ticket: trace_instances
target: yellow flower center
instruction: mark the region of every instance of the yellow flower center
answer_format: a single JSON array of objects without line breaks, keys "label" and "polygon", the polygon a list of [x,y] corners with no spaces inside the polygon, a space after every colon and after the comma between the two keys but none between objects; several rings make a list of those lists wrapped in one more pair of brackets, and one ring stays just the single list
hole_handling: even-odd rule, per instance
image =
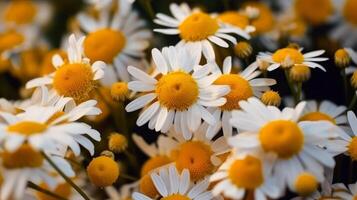
[{"label": "yellow flower center", "polygon": [[9,152],[5,151],[2,153],[3,165],[4,167],[9,169],[26,168],[34,168],[42,166],[44,159],[40,152],[35,150],[28,144],[22,144],[17,150],[13,152]]},{"label": "yellow flower center", "polygon": [[117,82],[113,84],[112,83],[111,90],[111,95],[113,99],[123,101],[129,96],[129,91],[128,84],[125,82]]},{"label": "yellow flower center", "polygon": [[[72,192],[71,186],[67,183],[66,182],[58,185],[56,187],[52,192],[66,199],[68,199],[70,196]],[[36,192],[36,196],[38,200],[56,200],[56,198],[52,197],[41,192]],[[44,183],[39,186],[45,189],[49,190],[49,188],[46,183],[45,185]]]},{"label": "yellow flower center", "polygon": [[22,121],[9,126],[8,125],[7,131],[15,133],[17,133],[28,136],[41,133],[47,129],[47,126],[44,124],[36,122],[28,121]]},{"label": "yellow flower center", "polygon": [[89,164],[87,168],[88,177],[93,184],[99,187],[104,187],[112,185],[117,179],[119,175],[119,167],[117,163],[112,159],[108,157],[104,156],[101,156],[94,158]]},{"label": "yellow flower center", "polygon": [[356,89],[357,87],[357,70],[355,71],[354,71],[351,77],[351,83],[352,87]]},{"label": "yellow flower center", "polygon": [[314,24],[314,25],[318,25],[327,21],[328,17],[332,14],[333,10],[333,6],[331,0],[312,0],[314,1],[308,0],[297,0],[295,3],[295,9],[298,15],[308,22]]},{"label": "yellow flower center", "polygon": [[5,31],[7,32],[0,33],[0,52],[2,52],[13,48],[23,43],[24,41],[25,40],[23,35],[14,31]]},{"label": "yellow flower center", "polygon": [[345,49],[338,49],[335,53],[335,62],[337,66],[343,68],[348,67],[348,66],[350,63],[351,58],[350,57],[348,53]]},{"label": "yellow flower center", "polygon": [[239,188],[243,188],[253,190],[258,187],[263,183],[264,179],[263,173],[262,170],[262,164],[260,160],[259,159],[249,155],[243,159],[237,160],[233,162],[228,171],[228,176],[229,178],[232,182],[234,184]]},{"label": "yellow flower center", "polygon": [[112,133],[109,137],[108,145],[109,149],[110,150],[116,153],[122,152],[123,151],[127,148],[128,144],[127,138],[123,135],[118,133]]},{"label": "yellow flower center", "polygon": [[357,136],[355,136],[351,141],[348,147],[348,152],[350,156],[352,159],[353,160],[357,161]]},{"label": "yellow flower center", "polygon": [[256,29],[255,33],[259,34],[264,33],[271,30],[274,26],[274,17],[269,7],[262,3],[258,2],[249,2],[244,5],[244,8],[248,6],[255,8],[259,10],[259,16],[253,20],[251,24],[256,28]]},{"label": "yellow flower center", "polygon": [[302,196],[307,196],[313,193],[318,187],[318,182],[316,178],[316,177],[309,173],[303,172],[305,173],[300,174],[295,181],[295,189],[298,194]]},{"label": "yellow flower center", "polygon": [[194,181],[201,179],[210,174],[214,168],[214,166],[210,159],[212,154],[213,154],[212,150],[210,146],[200,141],[188,141],[181,144],[179,148],[176,153],[175,160],[176,166],[179,171],[181,171],[184,169],[188,169],[190,172],[191,179]]},{"label": "yellow flower center", "polygon": [[92,61],[103,61],[107,63],[112,63],[114,58],[122,51],[126,43],[126,39],[123,33],[119,31],[106,28],[105,29],[101,29],[91,33],[87,36],[84,42],[84,52],[87,57]]},{"label": "yellow flower center", "polygon": [[5,10],[4,17],[5,17],[5,21],[10,22],[12,22],[18,24],[26,24],[32,22],[36,14],[37,10],[36,6],[32,1],[28,0],[19,0],[17,1],[12,1],[9,5]]},{"label": "yellow flower center", "polygon": [[268,105],[279,106],[281,102],[281,98],[278,92],[272,91],[273,90],[269,90],[265,92],[264,92],[261,98],[261,100],[264,104]]},{"label": "yellow flower center", "polygon": [[143,177],[145,175],[150,173],[151,171],[163,166],[172,162],[167,156],[154,156],[156,157],[152,157],[145,162],[142,167],[141,172],[141,176]]},{"label": "yellow flower center", "polygon": [[173,194],[172,195],[165,197],[159,199],[161,200],[192,200],[188,197],[180,194]]},{"label": "yellow flower center", "polygon": [[249,21],[248,17],[237,12],[231,11],[226,11],[218,16],[218,19],[225,23],[238,27],[242,29],[249,25]]},{"label": "yellow flower center", "polygon": [[253,96],[253,92],[252,88],[249,83],[249,82],[239,75],[237,74],[223,74],[213,83],[216,85],[229,85],[231,90],[230,91],[225,97],[227,101],[221,108],[223,110],[231,111],[232,110],[239,109],[239,101],[243,100],[247,100],[248,98]]},{"label": "yellow flower center", "polygon": [[141,178],[139,182],[139,191],[147,196],[151,198],[155,198],[159,194],[153,182],[152,181],[150,174],[147,174]]},{"label": "yellow flower center", "polygon": [[323,120],[324,121],[328,121],[334,124],[336,124],[336,123],[335,119],[334,119],[328,115],[324,113],[316,111],[317,112],[311,112],[306,114],[301,117],[300,117],[299,121],[319,121]]},{"label": "yellow flower center", "polygon": [[219,28],[219,25],[216,19],[213,18],[207,14],[202,12],[198,12],[191,15],[184,20],[179,26],[180,35],[183,40],[190,41],[200,41],[206,39],[210,36],[215,34]]},{"label": "yellow flower center", "polygon": [[304,60],[303,54],[298,50],[294,48],[284,48],[278,50],[273,54],[272,58],[274,62],[279,63],[283,65],[283,67],[290,67],[295,64],[302,64],[302,63]]},{"label": "yellow flower center", "polygon": [[303,146],[304,136],[300,129],[296,123],[288,120],[277,120],[269,123],[262,127],[259,134],[259,139],[261,143],[263,149],[267,152],[273,152],[277,154],[281,159],[288,159],[293,156],[299,153]]},{"label": "yellow flower center", "polygon": [[95,88],[95,81],[93,80],[94,76],[90,65],[77,63],[75,64],[65,64],[58,69],[55,74],[53,81],[53,86],[56,91],[61,95],[74,98],[76,101],[80,101],[86,99],[91,91]]},{"label": "yellow flower center", "polygon": [[199,92],[198,84],[192,77],[192,76],[184,72],[172,72],[162,76],[159,80],[156,86],[156,91],[158,100],[161,104],[169,109],[176,110],[186,110],[196,102],[198,98]]},{"label": "yellow flower center", "polygon": [[343,14],[347,21],[348,21],[354,25],[355,26],[357,26],[357,13],[355,9],[357,8],[357,0],[346,0],[343,10]]},{"label": "yellow flower center", "polygon": [[297,64],[290,68],[289,73],[290,78],[294,81],[297,82],[302,82],[306,81],[310,78],[311,72],[310,68],[307,66],[303,64]]}]

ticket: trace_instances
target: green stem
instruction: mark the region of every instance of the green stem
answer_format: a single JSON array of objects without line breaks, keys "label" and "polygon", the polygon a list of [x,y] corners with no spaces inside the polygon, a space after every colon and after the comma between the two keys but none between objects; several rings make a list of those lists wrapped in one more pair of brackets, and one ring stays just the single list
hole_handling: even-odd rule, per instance
[{"label": "green stem", "polygon": [[290,79],[289,76],[289,74],[288,69],[285,69],[284,72],[286,79],[288,83],[288,86],[293,96],[295,105],[297,104],[299,100],[298,101],[298,97],[294,88],[293,84]]},{"label": "green stem", "polygon": [[349,105],[347,110],[351,110],[355,105],[357,101],[357,96],[355,92],[354,95]]},{"label": "green stem", "polygon": [[44,194],[60,200],[67,200],[67,199],[56,194],[52,192],[37,185],[31,182],[28,182],[27,186],[32,189],[42,193]]},{"label": "green stem", "polygon": [[151,18],[152,19],[156,18],[155,17],[155,14],[151,4],[150,1],[151,0],[141,0],[140,2],[144,9],[148,14]]},{"label": "green stem", "polygon": [[43,152],[41,152],[43,156],[54,169],[65,179],[65,181],[71,185],[85,200],[90,200],[90,199],[83,190],[74,183],[70,178],[65,175],[47,155]]},{"label": "green stem", "polygon": [[300,82],[298,83],[297,84],[297,99],[299,103],[302,99],[301,100],[302,96],[302,83]]},{"label": "green stem", "polygon": [[348,102],[348,86],[347,77],[345,69],[341,70],[341,71],[343,79],[344,89],[345,98],[345,102]]},{"label": "green stem", "polygon": [[138,179],[130,175],[126,174],[120,173],[120,177],[124,178],[131,181],[137,181]]},{"label": "green stem", "polygon": [[124,153],[125,155],[128,159],[130,163],[134,168],[138,169],[139,167],[137,162],[136,161],[135,157],[127,150],[125,150]]}]

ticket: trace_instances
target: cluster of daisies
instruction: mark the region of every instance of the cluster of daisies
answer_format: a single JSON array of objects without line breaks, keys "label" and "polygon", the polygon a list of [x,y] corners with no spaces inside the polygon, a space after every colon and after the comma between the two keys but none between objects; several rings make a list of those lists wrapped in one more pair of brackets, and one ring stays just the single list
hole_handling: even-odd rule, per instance
[{"label": "cluster of daisies", "polygon": [[[64,35],[60,47],[54,49],[46,39],[46,29],[55,21],[50,18],[56,12],[49,2],[32,0],[0,1],[0,77],[6,94],[14,98],[0,98],[0,200],[38,200],[57,199],[64,200],[97,199],[120,200],[187,200],[308,199],[313,200],[330,199],[357,200],[356,168],[357,154],[357,118],[354,112],[357,100],[357,52],[352,48],[357,42],[357,0],[313,0],[245,1],[239,4],[239,9],[233,9],[233,1],[223,1],[226,12],[210,13],[202,6],[195,7],[186,3],[170,3],[167,14],[156,12],[150,0],[85,0],[83,9],[68,21],[68,34]],[[332,69],[331,65],[342,74],[346,105],[339,105],[327,100],[306,100],[302,85],[312,78],[312,71],[325,72]],[[315,41],[308,33],[326,25],[335,26],[327,35],[334,45],[342,44],[345,48],[338,47],[331,51],[310,50]],[[283,98],[276,88],[286,87],[290,94]],[[164,36],[178,39],[168,45],[160,38]],[[275,73],[283,75],[279,82],[273,78]],[[348,181],[339,182],[344,175]]]}]

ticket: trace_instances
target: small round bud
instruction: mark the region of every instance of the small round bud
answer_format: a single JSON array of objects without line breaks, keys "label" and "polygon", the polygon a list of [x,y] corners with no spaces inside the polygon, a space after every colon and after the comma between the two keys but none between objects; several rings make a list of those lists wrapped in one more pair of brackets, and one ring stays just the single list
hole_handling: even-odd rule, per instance
[{"label": "small round bud", "polygon": [[99,187],[104,187],[112,185],[117,179],[119,176],[120,171],[119,168],[118,164],[112,159],[106,156],[100,156],[95,158],[88,164],[87,171],[89,179],[93,184]]},{"label": "small round bud", "polygon": [[113,84],[112,83],[111,90],[111,94],[112,98],[118,101],[123,101],[128,98],[129,94],[128,84],[125,82],[117,82]]},{"label": "small round bud", "polygon": [[343,69],[344,68],[348,67],[350,63],[351,59],[350,55],[348,53],[345,49],[338,49],[335,53],[335,62],[336,66]]},{"label": "small round bud", "polygon": [[295,183],[295,189],[298,194],[302,196],[308,196],[312,194],[313,192],[317,190],[319,184],[315,176],[309,173],[305,172],[303,173],[302,173],[296,178]]},{"label": "small round bud", "polygon": [[118,133],[111,133],[108,139],[108,144],[109,150],[113,151],[115,153],[119,153],[123,151],[127,148],[128,144],[127,138],[123,135]]},{"label": "small round bud", "polygon": [[267,105],[278,106],[281,104],[281,98],[278,92],[272,91],[273,90],[269,90],[265,92],[264,92],[261,98],[261,101],[265,104]]},{"label": "small round bud", "polygon": [[290,68],[289,73],[290,79],[295,82],[303,82],[308,81],[311,75],[311,71],[309,67],[303,64],[297,64],[299,65],[294,65],[294,66]]},{"label": "small round bud", "polygon": [[243,41],[241,42],[239,42],[235,45],[234,50],[235,54],[240,58],[247,58],[251,55],[253,50],[251,45],[247,42]]}]

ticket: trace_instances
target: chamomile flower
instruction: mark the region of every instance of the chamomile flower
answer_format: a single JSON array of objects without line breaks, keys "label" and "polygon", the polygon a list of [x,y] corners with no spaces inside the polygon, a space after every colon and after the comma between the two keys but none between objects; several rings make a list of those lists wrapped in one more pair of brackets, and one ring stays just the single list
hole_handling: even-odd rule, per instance
[{"label": "chamomile flower", "polygon": [[[93,62],[96,61],[103,61],[108,65],[105,69],[105,77],[102,81],[103,84],[109,86],[118,80],[129,81],[130,78],[126,68],[129,65],[137,65],[140,63],[140,59],[145,56],[144,51],[149,45],[149,40],[151,37],[151,32],[147,29],[145,29],[145,22],[139,18],[139,16],[137,12],[131,10],[131,6],[124,2],[119,7],[120,9],[115,12],[112,16],[108,16],[108,10],[100,10],[98,19],[86,14],[80,14],[78,18],[80,26],[86,35],[83,45],[84,54]],[[128,16],[122,16],[122,12],[128,12]]]},{"label": "chamomile flower", "polygon": [[101,61],[96,61],[91,66],[89,59],[83,57],[82,52],[82,45],[85,39],[84,36],[77,40],[73,34],[69,38],[69,46],[67,51],[68,57],[68,61],[64,61],[59,55],[55,55],[52,60],[53,64],[56,68],[56,71],[48,75],[38,78],[33,79],[26,84],[26,88],[32,88],[41,86],[48,85],[57,92],[59,96],[72,97],[76,102],[80,102],[89,98],[89,93],[95,89],[97,81],[103,77],[104,73],[103,69],[106,67],[105,63]]},{"label": "chamomile flower", "polygon": [[305,106],[305,102],[299,103],[295,109],[291,108],[286,108],[281,111],[276,107],[263,105],[257,98],[251,98],[246,101],[241,101],[239,104],[242,110],[240,111],[234,111],[232,115],[231,124],[242,132],[229,140],[229,144],[235,147],[237,152],[252,149],[259,149],[264,152],[276,155],[273,167],[274,174],[277,178],[279,184],[283,187],[286,185],[293,191],[295,191],[295,182],[297,177],[304,172],[310,172],[320,183],[324,178],[323,173],[324,167],[333,168],[335,164],[332,154],[319,146],[321,144],[325,145],[338,137],[337,131],[334,130],[335,126],[331,123],[322,121],[316,122],[297,122]]},{"label": "chamomile flower", "polygon": [[304,20],[308,23],[314,25],[320,25],[330,21],[334,13],[334,5],[332,0],[317,0],[313,1],[307,0],[295,0],[294,4],[294,8],[293,8],[296,13],[297,16]]},{"label": "chamomile flower", "polygon": [[352,160],[357,160],[357,119],[355,114],[351,111],[350,110],[347,114],[348,121],[350,126],[353,132],[349,134],[342,130],[339,131],[339,135],[341,139],[342,140],[335,141],[335,144],[328,149],[338,153],[346,152],[346,154],[350,156]]},{"label": "chamomile flower", "polygon": [[138,81],[132,81],[128,83],[128,88],[135,92],[141,92],[146,93],[129,103],[126,107],[126,111],[131,112],[142,108],[147,105],[149,105],[140,115],[137,121],[137,125],[142,126],[149,121],[149,128],[166,133],[173,125],[178,133],[182,133],[186,139],[190,139],[193,132],[197,130],[200,125],[202,119],[213,126],[216,122],[214,118],[205,107],[215,107],[220,106],[226,103],[226,99],[221,97],[229,92],[229,87],[225,86],[211,85],[217,78],[219,74],[209,74],[212,67],[208,64],[204,66],[199,65],[201,55],[196,52],[196,54],[185,48],[176,48],[171,46],[164,48],[161,53],[157,48],[152,50],[153,59],[156,65],[156,70],[160,73],[157,79],[150,76],[137,68],[129,66],[127,71]]},{"label": "chamomile flower", "polygon": [[357,5],[357,0],[345,0],[343,1],[335,1],[335,5],[340,14],[341,21],[336,28],[331,31],[330,36],[334,39],[336,39],[341,42],[343,46],[349,46],[353,45],[357,43],[357,36],[356,38],[357,30],[357,16],[355,12],[355,9]]},{"label": "chamomile flower", "polygon": [[343,127],[347,122],[347,118],[344,114],[347,109],[345,106],[338,106],[335,104],[327,100],[325,100],[319,103],[316,101],[311,100],[306,102],[306,105],[299,119],[299,121],[328,121],[336,125]]},{"label": "chamomile flower", "polygon": [[15,27],[6,29],[1,30],[0,28],[0,55],[1,59],[6,60],[10,59],[11,56],[17,55],[21,52],[28,49],[33,46],[35,40],[38,33],[38,32],[35,28],[29,27]]},{"label": "chamomile flower", "polygon": [[229,44],[225,40],[229,41],[236,45],[236,39],[229,34],[235,34],[246,39],[250,39],[249,33],[253,30],[251,26],[246,26],[244,30],[240,28],[225,24],[220,20],[204,12],[197,9],[192,9],[185,3],[178,5],[174,3],[170,5],[170,10],[174,18],[160,13],[155,16],[158,18],[153,21],[157,24],[167,27],[167,28],[154,29],[154,31],[170,35],[180,35],[181,41],[176,45],[181,46],[186,46],[193,49],[198,52],[203,54],[208,60],[214,60],[215,56],[212,43],[224,48],[228,48]]},{"label": "chamomile flower", "polygon": [[284,69],[289,68],[295,65],[303,64],[311,68],[318,68],[324,71],[326,71],[324,67],[317,63],[316,62],[324,61],[328,60],[328,58],[322,57],[317,57],[321,55],[326,51],[324,50],[318,50],[303,54],[301,49],[287,47],[285,48],[279,49],[277,50],[273,53],[263,53],[261,52],[258,56],[259,58],[264,60],[270,63],[270,66],[268,67],[268,71],[272,71],[280,67]]},{"label": "chamomile flower", "polygon": [[222,106],[211,109],[214,117],[218,123],[211,125],[210,126],[207,131],[207,137],[213,137],[220,129],[222,126],[223,134],[227,137],[232,136],[233,129],[229,121],[232,115],[232,111],[240,109],[239,105],[239,101],[247,99],[254,96],[259,97],[264,93],[262,92],[269,90],[269,86],[273,85],[277,82],[273,79],[265,78],[255,78],[262,73],[257,69],[259,64],[256,62],[253,63],[241,72],[237,74],[232,72],[232,62],[231,57],[227,57],[224,61],[223,66],[223,74],[218,67],[214,73],[219,74],[218,78],[212,83],[215,85],[229,85],[231,89],[229,93],[224,96],[226,99],[226,103]]},{"label": "chamomile flower", "polygon": [[88,150],[93,156],[94,150],[94,145],[85,135],[99,142],[100,138],[100,133],[92,128],[87,124],[74,121],[85,115],[87,107],[81,108],[74,108],[77,112],[69,112],[62,115],[58,115],[59,111],[56,107],[31,106],[26,108],[24,112],[16,115],[4,112],[0,112],[1,116],[5,122],[0,124],[1,129],[0,133],[1,133],[0,137],[5,149],[11,152],[15,151],[23,144],[28,144],[33,148],[37,150],[51,151],[56,151],[59,146],[64,147],[69,147],[73,151],[75,155],[79,155],[80,151],[80,145]]},{"label": "chamomile flower", "polygon": [[17,26],[39,26],[47,24],[50,21],[52,13],[52,7],[47,2],[43,1],[23,0],[18,1],[2,2],[0,4],[0,21],[5,24],[12,27]]},{"label": "chamomile flower", "polygon": [[202,124],[198,130],[194,134],[191,140],[185,140],[182,135],[183,134],[178,133],[173,130],[169,132],[167,137],[162,136],[161,140],[162,146],[166,144],[166,149],[170,149],[170,155],[177,169],[181,171],[184,169],[188,169],[190,173],[192,181],[196,181],[201,180],[211,175],[224,160],[226,155],[231,150],[227,143],[226,138],[222,136],[216,138],[210,137],[206,137],[206,134],[208,126],[207,124]]},{"label": "chamomile flower", "polygon": [[[2,160],[1,167],[1,173],[3,180],[0,191],[0,195],[1,199],[9,199],[12,197],[15,199],[22,199],[28,182],[34,183],[38,185],[44,183],[51,188],[55,188],[58,184],[58,180],[52,175],[56,172],[45,159],[41,153],[33,148],[28,144],[22,144],[15,151],[11,152],[4,150],[1,155]],[[72,177],[75,175],[70,165],[64,158],[54,155],[47,155],[67,176]]]},{"label": "chamomile flower", "polygon": [[[159,193],[162,199],[170,200],[177,199],[181,199],[204,200],[209,200],[213,198],[213,197],[210,191],[207,191],[209,184],[208,179],[203,180],[197,183],[192,186],[190,178],[190,174],[188,170],[184,169],[180,175],[175,167],[176,166],[171,165],[171,166],[160,169],[158,173],[152,173],[151,178],[154,183],[155,187]],[[153,199],[135,191],[131,197],[135,200],[149,200]]]},{"label": "chamomile flower", "polygon": [[225,197],[232,199],[242,199],[249,191],[254,193],[254,199],[258,200],[270,198],[274,199],[278,198],[281,194],[280,188],[276,182],[276,178],[271,175],[272,171],[273,160],[271,156],[263,157],[259,156],[259,154],[251,154],[241,153],[232,156],[228,160],[224,162],[215,174],[210,177],[210,182],[215,184],[213,187],[212,192],[214,196],[221,194]]},{"label": "chamomile flower", "polygon": [[344,188],[343,189],[337,190],[336,191],[335,193],[334,191],[334,196],[338,197],[342,199],[351,200],[353,200],[357,198],[357,182],[353,184],[349,184],[348,186],[348,190],[343,184]]}]

